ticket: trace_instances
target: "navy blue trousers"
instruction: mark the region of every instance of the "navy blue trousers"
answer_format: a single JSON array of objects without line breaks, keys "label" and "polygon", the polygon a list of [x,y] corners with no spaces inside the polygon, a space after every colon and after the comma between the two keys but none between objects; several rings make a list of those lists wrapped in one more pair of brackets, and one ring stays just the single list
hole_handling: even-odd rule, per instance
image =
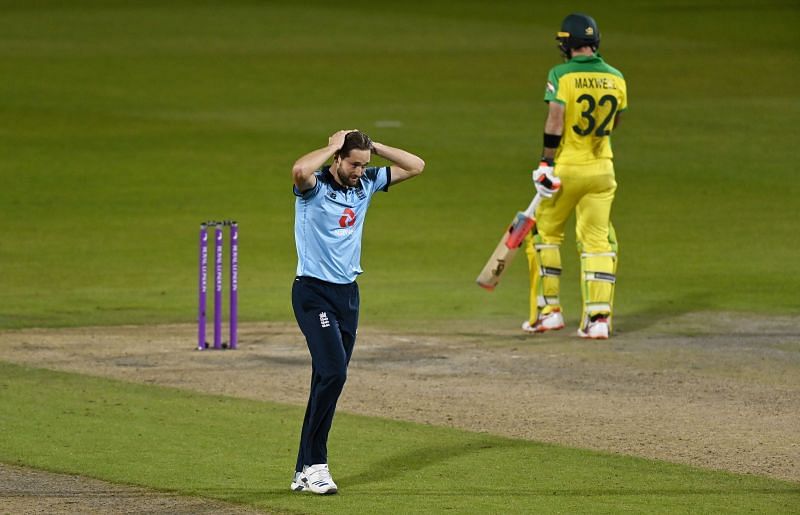
[{"label": "navy blue trousers", "polygon": [[304,465],[327,463],[327,441],[338,399],[343,389],[347,375],[347,369],[355,343],[360,300],[357,282],[341,285],[307,277],[297,277],[294,281],[292,291],[292,305],[297,322],[305,337],[312,361],[310,392],[302,428],[296,470],[301,472]]}]

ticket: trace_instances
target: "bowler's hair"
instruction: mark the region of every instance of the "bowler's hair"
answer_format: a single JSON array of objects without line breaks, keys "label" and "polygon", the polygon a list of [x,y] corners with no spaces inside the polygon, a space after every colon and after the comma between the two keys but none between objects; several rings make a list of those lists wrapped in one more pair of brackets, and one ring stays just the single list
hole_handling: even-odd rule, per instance
[{"label": "bowler's hair", "polygon": [[372,150],[372,142],[368,135],[360,131],[353,131],[348,133],[345,137],[343,145],[334,155],[340,158],[345,158],[349,156],[351,150]]}]

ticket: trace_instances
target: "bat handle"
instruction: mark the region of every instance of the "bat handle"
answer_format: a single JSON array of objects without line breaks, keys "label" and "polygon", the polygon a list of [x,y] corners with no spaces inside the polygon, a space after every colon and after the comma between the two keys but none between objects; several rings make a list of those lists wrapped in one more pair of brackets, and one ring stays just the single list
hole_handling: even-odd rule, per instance
[{"label": "bat handle", "polygon": [[542,199],[541,195],[537,193],[532,200],[528,207],[524,212],[525,215],[530,218],[534,218],[534,214],[539,204],[541,203]]}]

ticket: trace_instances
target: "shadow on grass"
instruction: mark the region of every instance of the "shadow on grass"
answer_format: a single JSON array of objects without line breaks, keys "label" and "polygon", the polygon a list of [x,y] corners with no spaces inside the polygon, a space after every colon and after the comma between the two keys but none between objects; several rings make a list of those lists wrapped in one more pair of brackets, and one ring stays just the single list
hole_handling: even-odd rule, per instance
[{"label": "shadow on grass", "polygon": [[[570,489],[523,487],[504,487],[492,488],[472,486],[467,489],[455,489],[446,484],[439,483],[435,488],[404,487],[400,484],[391,486],[365,489],[359,488],[357,492],[360,495],[368,491],[369,495],[412,497],[417,496],[432,498],[437,497],[477,497],[481,498],[542,497],[585,498],[614,497],[690,497],[754,495],[777,496],[786,496],[787,500],[796,498],[800,501],[800,487],[772,488],[651,488],[624,488]],[[276,498],[315,495],[308,492],[302,493],[289,491],[288,484],[286,488],[208,489],[192,494],[226,502],[250,505],[259,505]],[[336,478],[340,490],[339,495],[346,495],[351,492],[355,494],[354,485],[348,482],[347,478],[342,479]],[[105,496],[117,493],[110,491],[108,493],[98,492],[91,495]]]},{"label": "shadow on grass", "polygon": [[662,324],[668,320],[695,311],[713,310],[710,293],[702,292],[688,294],[657,304],[652,304],[628,311],[615,317],[615,330],[621,333],[633,333],[642,332]]},{"label": "shadow on grass", "polygon": [[[589,498],[612,497],[620,498],[629,497],[693,497],[750,495],[787,496],[787,500],[797,497],[800,501],[800,489],[760,488],[734,488],[730,489],[716,488],[663,488],[643,489],[639,488],[583,489],[559,489],[515,487],[488,488],[472,487],[465,489],[456,489],[446,488],[440,485],[438,489],[400,488],[369,488],[370,495],[393,496],[400,496],[404,497],[419,496],[428,498],[441,497],[474,497],[483,499],[487,498],[538,497]],[[342,488],[340,493],[346,493],[346,488]]]},{"label": "shadow on grass", "polygon": [[373,462],[366,471],[353,476],[342,476],[341,483],[353,486],[365,485],[376,482],[383,482],[393,479],[410,472],[419,471],[442,462],[465,455],[478,452],[485,449],[503,447],[503,448],[526,447],[531,443],[522,441],[518,442],[511,440],[499,444],[496,440],[488,441],[478,441],[457,445],[420,447],[403,454],[389,456],[383,459]]}]

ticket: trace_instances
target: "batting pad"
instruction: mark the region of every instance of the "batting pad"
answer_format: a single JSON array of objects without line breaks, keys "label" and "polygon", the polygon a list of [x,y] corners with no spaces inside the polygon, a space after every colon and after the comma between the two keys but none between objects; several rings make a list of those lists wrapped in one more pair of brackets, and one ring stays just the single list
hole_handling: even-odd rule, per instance
[{"label": "batting pad", "polygon": [[583,302],[583,327],[587,325],[592,316],[599,314],[606,314],[611,315],[612,311],[613,296],[616,279],[616,252],[606,252],[602,253],[581,253],[581,283]]},{"label": "batting pad", "polygon": [[530,289],[530,321],[532,325],[538,318],[540,314],[546,314],[556,309],[560,309],[560,278],[562,270],[560,251],[560,246],[555,244],[545,244],[539,234],[534,234],[528,241],[526,252],[529,263]]}]

